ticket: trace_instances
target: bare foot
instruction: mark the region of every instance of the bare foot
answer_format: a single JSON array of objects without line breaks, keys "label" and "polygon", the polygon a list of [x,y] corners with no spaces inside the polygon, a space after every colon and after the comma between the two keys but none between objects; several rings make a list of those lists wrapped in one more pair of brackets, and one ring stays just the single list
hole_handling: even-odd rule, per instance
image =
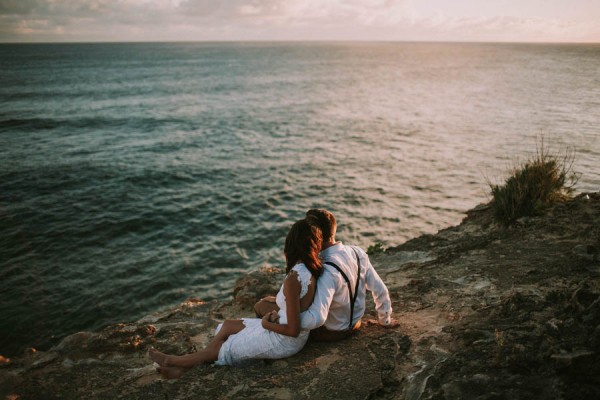
[{"label": "bare foot", "polygon": [[189,370],[187,368],[179,367],[158,367],[156,370],[164,377],[168,379],[177,379],[179,378]]},{"label": "bare foot", "polygon": [[167,359],[168,355],[162,353],[155,349],[155,348],[151,347],[148,352],[148,354],[151,359],[162,367],[168,366],[167,365]]}]

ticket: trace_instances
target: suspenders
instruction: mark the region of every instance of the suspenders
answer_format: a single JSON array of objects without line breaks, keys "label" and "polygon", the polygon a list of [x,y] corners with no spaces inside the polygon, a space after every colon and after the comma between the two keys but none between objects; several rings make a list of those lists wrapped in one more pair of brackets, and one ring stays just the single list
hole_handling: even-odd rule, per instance
[{"label": "suspenders", "polygon": [[357,277],[354,291],[353,295],[352,292],[349,278],[348,277],[339,266],[334,263],[330,261],[323,262],[333,267],[341,274],[345,281],[348,287],[350,300],[351,300],[350,305],[350,314],[349,331],[353,326],[353,317],[354,307],[358,292],[358,288],[360,279],[361,266],[358,254],[354,248],[352,248],[355,254],[358,268],[357,273]]}]

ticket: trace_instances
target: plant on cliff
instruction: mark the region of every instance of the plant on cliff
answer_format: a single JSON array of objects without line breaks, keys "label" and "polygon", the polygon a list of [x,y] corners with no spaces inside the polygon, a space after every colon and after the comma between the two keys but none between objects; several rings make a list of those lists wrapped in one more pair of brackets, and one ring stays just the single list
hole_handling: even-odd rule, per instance
[{"label": "plant on cliff", "polygon": [[385,252],[385,248],[384,248],[382,243],[380,242],[376,242],[368,247],[367,252],[368,255],[371,255],[383,253]]},{"label": "plant on cliff", "polygon": [[574,160],[574,151],[567,150],[565,156],[558,156],[549,152],[544,146],[543,141],[532,158],[513,169],[512,173],[502,186],[489,183],[493,198],[491,204],[495,216],[498,221],[506,225],[510,225],[521,217],[539,215],[549,206],[555,202],[569,199],[574,191],[574,186],[577,181],[577,175],[572,168]]}]

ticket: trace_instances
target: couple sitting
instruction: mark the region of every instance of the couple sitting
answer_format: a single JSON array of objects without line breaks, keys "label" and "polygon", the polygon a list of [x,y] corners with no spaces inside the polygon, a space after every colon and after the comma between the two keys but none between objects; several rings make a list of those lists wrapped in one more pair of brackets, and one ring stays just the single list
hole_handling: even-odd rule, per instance
[{"label": "couple sitting", "polygon": [[358,247],[345,245],[335,241],[336,223],[334,215],[325,210],[311,209],[306,214],[306,218],[298,221],[292,226],[286,238],[284,250],[287,274],[277,296],[264,298],[255,305],[256,315],[263,318],[246,318],[239,320],[227,320],[218,326],[214,337],[204,350],[181,356],[168,355],[151,348],[149,352],[150,359],[159,364],[158,371],[167,378],[177,378],[198,364],[215,362],[219,365],[238,365],[248,360],[259,359],[277,359],[292,356],[301,350],[309,338],[319,341],[330,341],[342,339],[349,336],[359,328],[365,310],[366,290],[371,290],[375,302],[379,324],[392,327],[391,315],[392,311],[388,290],[372,266],[365,252]]}]

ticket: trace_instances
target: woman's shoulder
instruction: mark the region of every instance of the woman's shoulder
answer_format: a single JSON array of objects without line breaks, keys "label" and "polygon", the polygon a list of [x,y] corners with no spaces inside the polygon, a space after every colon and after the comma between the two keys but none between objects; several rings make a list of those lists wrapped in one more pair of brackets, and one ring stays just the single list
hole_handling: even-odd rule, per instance
[{"label": "woman's shoulder", "polygon": [[286,279],[292,287],[300,287],[300,298],[304,297],[308,291],[308,289],[311,284],[312,279],[312,275],[306,266],[302,263],[298,263],[291,269]]},{"label": "woman's shoulder", "polygon": [[311,273],[304,263],[298,263],[289,271],[288,276],[289,277],[295,277],[298,281],[302,283],[305,282],[309,282],[311,279],[312,274]]},{"label": "woman's shoulder", "polygon": [[299,274],[302,273],[307,272],[311,273],[310,272],[304,263],[298,263],[290,270],[293,271],[294,271]]}]

